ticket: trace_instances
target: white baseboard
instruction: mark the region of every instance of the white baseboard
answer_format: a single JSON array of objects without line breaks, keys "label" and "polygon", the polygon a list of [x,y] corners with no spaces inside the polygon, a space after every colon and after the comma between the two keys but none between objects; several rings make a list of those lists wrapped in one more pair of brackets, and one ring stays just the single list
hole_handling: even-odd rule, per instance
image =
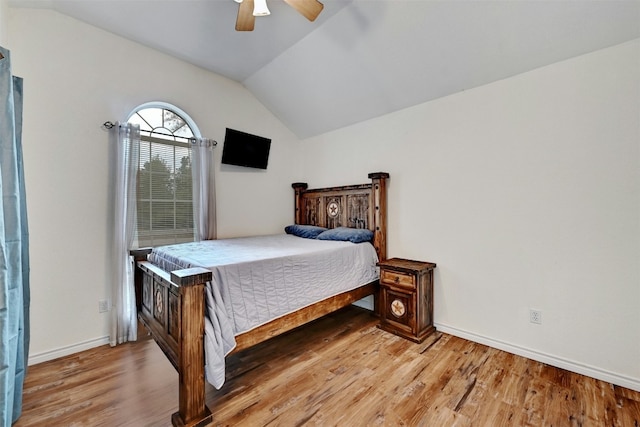
[{"label": "white baseboard", "polygon": [[373,311],[374,309],[374,300],[372,295],[363,298],[353,303],[355,306]]},{"label": "white baseboard", "polygon": [[66,356],[103,345],[109,344],[109,337],[106,336],[86,341],[72,345],[52,350],[34,354],[29,354],[28,363],[29,366],[55,359]]},{"label": "white baseboard", "polygon": [[436,329],[441,332],[459,337],[510,353],[573,372],[637,391],[640,391],[640,379],[629,377],[605,370],[534,350],[505,342],[439,323],[435,323]]}]

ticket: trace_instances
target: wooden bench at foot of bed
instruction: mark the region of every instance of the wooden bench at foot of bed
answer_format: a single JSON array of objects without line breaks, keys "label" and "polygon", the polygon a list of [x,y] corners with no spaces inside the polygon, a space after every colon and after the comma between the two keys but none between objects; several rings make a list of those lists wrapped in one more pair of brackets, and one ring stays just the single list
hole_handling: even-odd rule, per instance
[{"label": "wooden bench at foot of bed", "polygon": [[[205,301],[205,285],[213,276],[209,270],[197,268],[166,272],[146,260],[151,248],[130,251],[137,264],[135,279],[136,302],[139,318],[178,372],[179,376],[179,410],[172,415],[172,426],[206,426],[212,422],[213,416],[205,402],[204,343]],[[374,245],[380,261],[386,260],[386,181],[389,175],[383,172],[368,174],[372,182],[368,184],[307,190],[307,184],[294,182],[295,200],[295,223],[332,227],[347,226],[371,229],[374,233]],[[351,304],[369,295],[374,295],[376,312],[378,285],[377,280],[353,290],[336,295],[272,321],[250,331],[236,336],[237,345],[233,352],[240,351],[278,335],[291,330]]]}]

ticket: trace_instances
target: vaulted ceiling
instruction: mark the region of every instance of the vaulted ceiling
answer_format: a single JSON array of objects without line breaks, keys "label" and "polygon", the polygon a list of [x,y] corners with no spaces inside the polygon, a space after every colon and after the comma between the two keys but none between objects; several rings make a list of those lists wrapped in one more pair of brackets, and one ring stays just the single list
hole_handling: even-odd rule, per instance
[{"label": "vaulted ceiling", "polygon": [[268,0],[271,16],[257,18],[254,32],[237,32],[234,28],[238,4],[231,0],[10,0],[10,6],[49,8],[161,51],[242,83],[300,138],[310,137],[444,96],[502,79],[546,65],[640,37],[640,1],[603,0],[506,0],[500,1],[478,0],[323,0],[325,8],[315,22],[309,22],[281,0]]}]

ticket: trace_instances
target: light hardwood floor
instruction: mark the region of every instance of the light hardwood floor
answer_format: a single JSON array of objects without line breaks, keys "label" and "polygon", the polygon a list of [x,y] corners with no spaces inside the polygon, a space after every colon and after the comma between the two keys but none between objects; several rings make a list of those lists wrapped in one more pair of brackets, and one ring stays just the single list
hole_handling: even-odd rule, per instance
[{"label": "light hardwood floor", "polygon": [[[207,401],[214,414],[214,425],[229,426],[603,426],[639,427],[640,423],[640,393],[549,366],[445,334],[435,333],[422,344],[415,344],[378,329],[376,319],[363,310],[352,307],[230,357],[228,361],[228,381],[221,390],[208,389]],[[177,374],[152,340],[145,338],[138,342],[111,348],[106,346],[30,367],[26,378],[23,415],[14,427],[41,426],[169,426],[171,413],[177,410]]]}]

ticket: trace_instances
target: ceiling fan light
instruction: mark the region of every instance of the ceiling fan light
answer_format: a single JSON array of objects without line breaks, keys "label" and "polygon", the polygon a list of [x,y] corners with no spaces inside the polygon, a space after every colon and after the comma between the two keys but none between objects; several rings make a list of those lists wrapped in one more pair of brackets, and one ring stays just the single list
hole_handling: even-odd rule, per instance
[{"label": "ceiling fan light", "polygon": [[233,0],[237,3],[241,3],[244,1],[242,0]]},{"label": "ceiling fan light", "polygon": [[254,5],[253,16],[263,16],[270,15],[270,12],[267,6],[267,4],[266,0],[254,0]]}]

